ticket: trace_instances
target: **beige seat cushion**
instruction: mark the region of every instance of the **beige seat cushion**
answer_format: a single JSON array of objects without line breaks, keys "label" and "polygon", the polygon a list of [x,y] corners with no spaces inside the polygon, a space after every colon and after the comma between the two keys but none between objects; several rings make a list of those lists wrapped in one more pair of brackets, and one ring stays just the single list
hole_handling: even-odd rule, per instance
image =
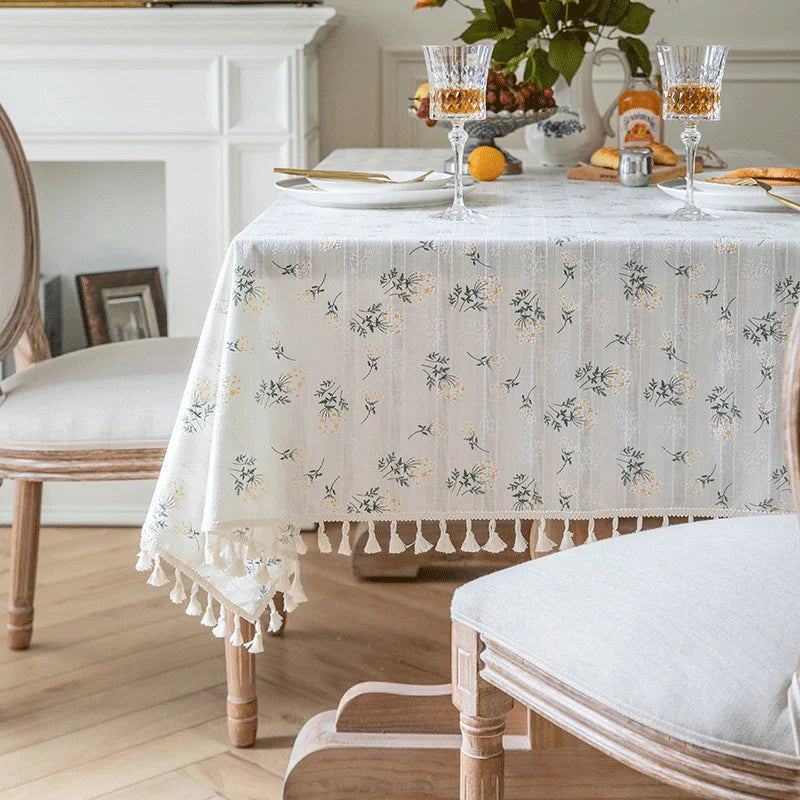
[{"label": "beige seat cushion", "polygon": [[189,338],[154,338],[88,348],[36,364],[4,381],[2,387],[5,396],[0,407],[0,450],[51,450],[165,447],[174,425],[197,341]]},{"label": "beige seat cushion", "polygon": [[452,619],[462,622],[578,692],[629,718],[681,740],[727,754],[796,767],[800,766],[796,733],[800,699],[794,675],[800,658],[800,526],[795,515],[775,515],[695,523],[658,529],[581,546],[485,576],[458,589],[452,601]]}]

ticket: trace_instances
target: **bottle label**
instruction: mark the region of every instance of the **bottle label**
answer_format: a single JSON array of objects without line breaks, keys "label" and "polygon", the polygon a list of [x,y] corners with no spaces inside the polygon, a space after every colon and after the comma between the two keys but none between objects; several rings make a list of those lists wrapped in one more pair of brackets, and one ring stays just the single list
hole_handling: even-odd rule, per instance
[{"label": "bottle label", "polygon": [[618,128],[620,148],[633,147],[645,147],[652,144],[660,139],[660,117],[651,110],[643,108],[633,108],[622,113],[619,118]]}]

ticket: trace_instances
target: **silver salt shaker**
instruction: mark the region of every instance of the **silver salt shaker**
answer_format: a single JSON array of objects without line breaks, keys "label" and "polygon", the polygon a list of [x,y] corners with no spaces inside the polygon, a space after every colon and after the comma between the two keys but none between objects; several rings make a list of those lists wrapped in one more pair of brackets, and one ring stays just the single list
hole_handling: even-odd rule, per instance
[{"label": "silver salt shaker", "polygon": [[620,149],[619,184],[629,187],[644,187],[650,184],[653,166],[653,156],[651,148]]}]

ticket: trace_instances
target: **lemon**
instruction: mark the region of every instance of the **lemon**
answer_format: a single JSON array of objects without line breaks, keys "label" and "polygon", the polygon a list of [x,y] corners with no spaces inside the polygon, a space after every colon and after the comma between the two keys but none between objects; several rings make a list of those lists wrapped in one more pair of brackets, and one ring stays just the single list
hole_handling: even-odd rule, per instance
[{"label": "lemon", "polygon": [[506,163],[505,157],[502,152],[495,148],[490,146],[481,146],[474,149],[470,154],[468,158],[468,168],[471,175],[479,181],[491,181],[502,175],[505,169]]},{"label": "lemon", "polygon": [[415,93],[414,100],[414,105],[416,109],[419,109],[421,100],[425,97],[429,96],[430,92],[430,88],[429,83],[425,82],[419,86]]}]

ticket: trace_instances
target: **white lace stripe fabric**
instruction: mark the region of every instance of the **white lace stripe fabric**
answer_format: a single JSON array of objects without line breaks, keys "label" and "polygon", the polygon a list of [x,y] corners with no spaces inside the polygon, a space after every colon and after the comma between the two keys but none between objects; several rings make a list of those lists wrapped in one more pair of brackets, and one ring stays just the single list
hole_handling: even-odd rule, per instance
[{"label": "white lace stripe fabric", "polygon": [[[788,213],[724,215],[702,227],[665,220],[674,203],[655,189],[629,190],[613,185],[567,182],[562,172],[549,171],[487,184],[471,195],[491,216],[486,224],[457,225],[432,219],[430,209],[365,211],[311,209],[283,199],[267,210],[233,241],[221,272],[143,536],[143,565],[158,553],[238,613],[251,619],[264,610],[276,588],[300,600],[297,525],[308,520],[567,519],[643,515],[727,515],[781,510],[790,502],[779,434],[780,373],[789,322],[800,293],[798,219]],[[336,169],[436,168],[442,154],[429,151],[342,151],[325,162]],[[445,529],[437,546],[448,549]]]}]

